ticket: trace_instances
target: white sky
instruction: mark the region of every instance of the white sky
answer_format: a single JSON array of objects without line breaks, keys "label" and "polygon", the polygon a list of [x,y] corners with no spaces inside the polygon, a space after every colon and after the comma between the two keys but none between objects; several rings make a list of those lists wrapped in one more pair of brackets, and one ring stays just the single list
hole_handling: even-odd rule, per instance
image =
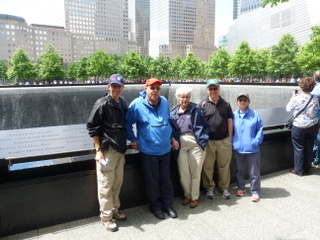
[{"label": "white sky", "polygon": [[[24,18],[28,24],[38,24],[58,26],[64,26],[65,22],[64,17],[64,0],[0,0],[0,14],[6,14],[18,16]],[[232,24],[233,4],[233,0],[215,0],[216,4],[216,20],[215,45],[218,44],[217,40],[219,36],[223,35],[228,33],[228,27]]]}]

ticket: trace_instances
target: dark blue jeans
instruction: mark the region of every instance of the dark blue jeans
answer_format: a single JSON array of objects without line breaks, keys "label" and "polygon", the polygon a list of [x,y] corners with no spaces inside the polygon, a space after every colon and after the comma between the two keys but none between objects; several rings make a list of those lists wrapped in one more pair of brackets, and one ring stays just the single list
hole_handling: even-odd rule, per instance
[{"label": "dark blue jeans", "polygon": [[313,145],[317,135],[319,126],[320,125],[316,124],[315,125],[305,129],[292,126],[291,137],[293,146],[294,154],[294,169],[297,174],[302,174],[304,170],[307,170],[311,168],[311,163],[313,160]]},{"label": "dark blue jeans", "polygon": [[173,188],[170,175],[170,151],[166,154],[162,155],[148,155],[140,152],[140,160],[145,180],[146,190],[149,202],[150,207],[150,211],[154,212],[158,210],[170,208],[172,207],[173,197],[174,197]]},{"label": "dark blue jeans", "polygon": [[320,163],[320,156],[319,152],[320,148],[320,133],[318,133],[316,138],[314,142],[313,151],[314,158],[313,161],[314,165],[319,165]]}]

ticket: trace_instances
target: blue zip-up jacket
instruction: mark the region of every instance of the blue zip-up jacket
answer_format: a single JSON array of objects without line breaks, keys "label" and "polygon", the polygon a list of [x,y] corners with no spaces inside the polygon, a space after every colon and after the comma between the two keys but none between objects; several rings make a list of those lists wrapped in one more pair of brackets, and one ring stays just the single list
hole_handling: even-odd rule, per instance
[{"label": "blue zip-up jacket", "polygon": [[[190,102],[188,108],[190,109],[191,117],[192,131],[197,142],[200,147],[204,150],[208,142],[209,136],[210,127],[206,119],[202,110],[198,108],[197,109],[197,104]],[[179,143],[180,145],[180,131],[179,127],[177,123],[177,112],[179,108],[179,105],[172,109],[170,113],[170,115],[171,123],[173,127],[173,135],[175,138]]]},{"label": "blue zip-up jacket", "polygon": [[[140,92],[140,96],[131,102],[128,109],[126,117],[127,138],[132,142],[137,142],[139,147],[140,151],[146,154],[153,155],[163,155],[171,151],[171,141],[172,129],[169,118],[170,114],[169,105],[167,99],[162,96],[159,97],[159,104],[156,110],[148,101],[146,95],[146,91],[142,91],[144,92]],[[136,137],[133,131],[133,124],[136,124],[137,135]]]},{"label": "blue zip-up jacket", "polygon": [[258,113],[248,107],[242,119],[240,116],[240,110],[234,111],[234,117],[233,122],[234,128],[233,145],[233,149],[239,153],[244,154],[251,153],[255,153],[260,151],[259,145],[263,142],[263,126],[262,121]]}]

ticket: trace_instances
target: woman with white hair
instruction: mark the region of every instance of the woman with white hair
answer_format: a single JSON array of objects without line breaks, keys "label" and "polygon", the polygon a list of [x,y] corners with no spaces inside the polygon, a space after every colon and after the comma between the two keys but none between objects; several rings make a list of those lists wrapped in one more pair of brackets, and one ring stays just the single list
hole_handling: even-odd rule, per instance
[{"label": "woman with white hair", "polygon": [[200,191],[200,187],[201,173],[205,154],[205,150],[208,140],[209,126],[202,110],[197,108],[197,104],[190,102],[192,89],[185,86],[177,88],[175,96],[176,96],[178,102],[178,106],[174,107],[170,114],[170,118],[173,129],[173,133],[175,140],[179,142],[179,149],[177,162],[180,175],[180,180],[184,193],[184,198],[182,201],[182,205],[189,205],[190,208],[194,208],[198,206]]}]

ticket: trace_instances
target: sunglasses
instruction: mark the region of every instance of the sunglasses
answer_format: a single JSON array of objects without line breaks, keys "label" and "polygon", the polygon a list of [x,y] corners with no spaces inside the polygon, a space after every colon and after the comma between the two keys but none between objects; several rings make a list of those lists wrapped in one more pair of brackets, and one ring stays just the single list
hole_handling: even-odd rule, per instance
[{"label": "sunglasses", "polygon": [[155,90],[160,91],[161,88],[159,87],[154,86],[150,86],[151,91],[152,90]]},{"label": "sunglasses", "polygon": [[239,102],[248,102],[248,99],[238,99]]},{"label": "sunglasses", "polygon": [[208,88],[209,91],[216,91],[220,88],[214,87],[216,88]]}]

